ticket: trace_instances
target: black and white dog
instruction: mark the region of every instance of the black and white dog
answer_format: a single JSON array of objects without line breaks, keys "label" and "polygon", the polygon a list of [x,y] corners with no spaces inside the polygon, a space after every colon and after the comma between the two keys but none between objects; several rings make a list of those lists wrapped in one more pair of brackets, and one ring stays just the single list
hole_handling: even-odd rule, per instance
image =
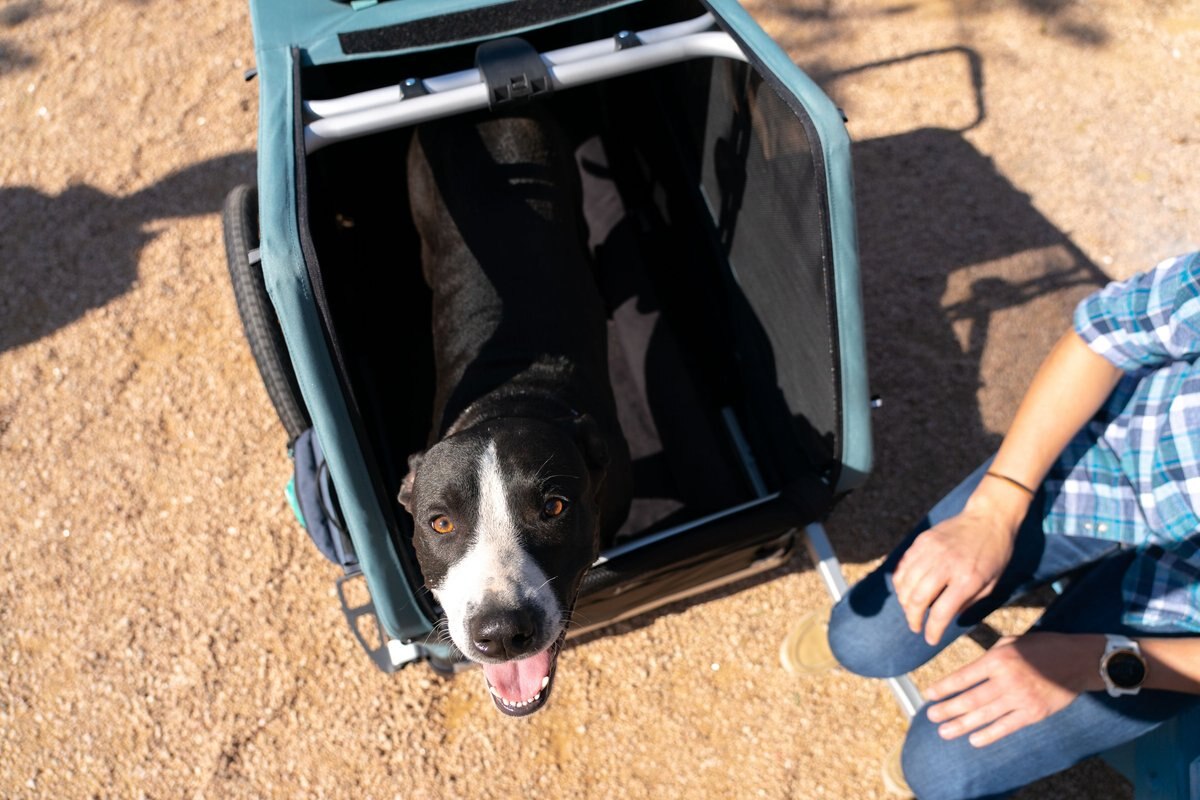
[{"label": "black and white dog", "polygon": [[620,430],[608,375],[605,311],[592,275],[581,218],[578,175],[572,153],[557,125],[535,105],[518,115],[461,117],[421,126],[414,134],[408,157],[408,187],[415,225],[421,237],[423,274],[432,291],[433,342],[437,376],[433,426],[427,451],[412,456],[398,497],[414,519],[416,553],[427,583],[445,611],[450,638],[466,657],[480,663],[497,708],[512,716],[528,715],[546,703],[582,576],[625,519],[632,494],[629,452]]}]

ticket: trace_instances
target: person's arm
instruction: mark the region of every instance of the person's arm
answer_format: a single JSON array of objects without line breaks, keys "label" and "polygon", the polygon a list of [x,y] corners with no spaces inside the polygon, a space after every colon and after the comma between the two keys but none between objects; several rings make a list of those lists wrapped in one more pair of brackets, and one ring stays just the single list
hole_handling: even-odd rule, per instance
[{"label": "person's arm", "polygon": [[[1014,538],[1033,496],[1004,479],[987,475],[970,497],[962,513],[922,533],[906,552],[893,575],[897,597],[913,632],[924,630],[926,639],[931,645],[939,641],[952,620],[966,607],[991,592],[1012,554]],[[1119,380],[1123,372],[1095,353],[1072,329],[1059,340],[1038,371],[989,470],[1031,488],[1038,486],[1069,441],[1099,410]]]},{"label": "person's arm", "polygon": [[996,455],[990,470],[1016,480],[1028,487],[1037,487],[1071,439],[1100,409],[1124,373],[1101,356],[1092,351],[1073,329],[1060,338],[1037,372]]},{"label": "person's arm", "polygon": [[1147,672],[1143,687],[1153,689],[1160,689],[1200,695],[1200,636],[1183,638],[1135,637],[1147,664]]},{"label": "person's arm", "polygon": [[[1017,638],[1006,638],[975,661],[929,687],[924,694],[932,704],[925,713],[944,739],[954,739],[970,732],[969,743],[981,748],[1063,709],[1082,692],[1106,691],[1098,669],[1105,646],[1105,635],[1032,632]],[[1141,688],[1200,694],[1200,636],[1181,638],[1139,637],[1135,639],[1146,662],[1146,675]]]},{"label": "person's arm", "polygon": [[1000,477],[985,476],[966,503],[963,512],[923,532],[906,551],[893,575],[895,590],[910,628],[935,644],[958,612],[991,592],[1012,554],[1013,542],[1036,489],[1066,444],[1103,404],[1124,372],[1152,368],[1167,362],[1200,358],[1200,252],[1166,260],[1150,271],[1108,286],[1085,299],[1076,309],[1074,330],[1064,335],[1040,367],[990,470],[1028,488],[1029,492]]}]

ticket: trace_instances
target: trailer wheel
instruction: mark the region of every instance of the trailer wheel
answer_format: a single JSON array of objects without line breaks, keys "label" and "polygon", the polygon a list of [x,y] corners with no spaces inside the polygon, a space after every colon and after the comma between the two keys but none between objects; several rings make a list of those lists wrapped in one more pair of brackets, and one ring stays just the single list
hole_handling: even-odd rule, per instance
[{"label": "trailer wheel", "polygon": [[243,184],[234,188],[225,199],[222,217],[227,260],[237,307],[250,348],[268,395],[287,434],[289,447],[310,424],[276,313],[268,295],[257,252],[259,245],[258,204],[257,187]]}]

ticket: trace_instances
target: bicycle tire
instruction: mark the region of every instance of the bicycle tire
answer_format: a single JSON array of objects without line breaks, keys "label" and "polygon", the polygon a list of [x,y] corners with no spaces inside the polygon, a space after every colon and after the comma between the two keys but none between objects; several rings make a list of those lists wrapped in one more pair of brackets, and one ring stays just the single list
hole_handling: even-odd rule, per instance
[{"label": "bicycle tire", "polygon": [[311,424],[288,353],[282,330],[267,291],[261,265],[257,260],[251,261],[251,255],[259,247],[258,198],[256,185],[242,184],[235,187],[227,196],[223,207],[222,220],[227,261],[236,303],[250,349],[270,400],[286,432],[289,447]]}]

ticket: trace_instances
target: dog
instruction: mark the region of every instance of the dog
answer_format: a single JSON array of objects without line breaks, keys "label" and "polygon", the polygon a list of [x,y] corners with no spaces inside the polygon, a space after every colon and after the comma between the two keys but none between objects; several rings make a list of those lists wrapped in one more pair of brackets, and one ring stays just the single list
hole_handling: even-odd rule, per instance
[{"label": "dog", "polygon": [[466,658],[479,663],[497,709],[510,716],[527,716],[546,704],[583,575],[612,538],[628,512],[632,488],[629,450],[619,425],[608,373],[606,312],[593,276],[580,207],[579,179],[572,152],[555,120],[533,103],[519,113],[471,115],[422,125],[413,134],[407,157],[408,190],[414,223],[420,238],[423,275],[432,292],[432,336],[436,374],[433,423],[427,449],[411,457],[398,497],[414,521],[414,548],[427,585],[444,610],[448,636]]}]

